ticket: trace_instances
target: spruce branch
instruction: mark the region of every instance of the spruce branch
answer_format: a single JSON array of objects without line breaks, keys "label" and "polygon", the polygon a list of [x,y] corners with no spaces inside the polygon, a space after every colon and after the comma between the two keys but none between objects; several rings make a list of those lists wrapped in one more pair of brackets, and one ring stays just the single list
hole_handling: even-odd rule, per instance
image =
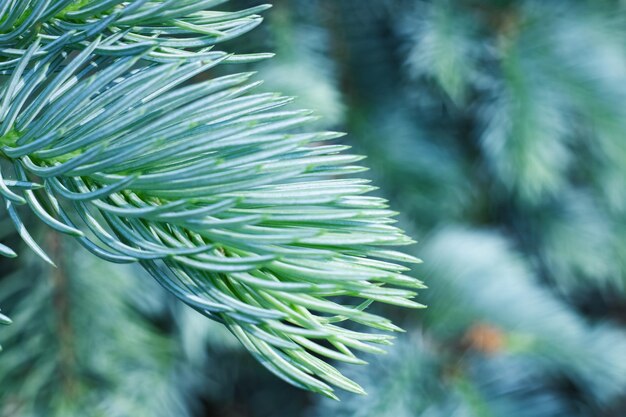
[{"label": "spruce branch", "polygon": [[[364,311],[374,301],[414,308],[423,306],[412,300],[423,285],[398,264],[419,261],[391,248],[414,242],[392,223],[395,214],[381,198],[364,195],[375,189],[367,181],[349,177],[364,170],[357,164],[363,157],[342,153],[347,147],[331,142],[342,135],[334,132],[303,133],[299,127],[315,118],[307,111],[279,110],[292,99],[271,93],[254,93],[250,72],[210,78],[207,72],[220,63],[250,59],[207,49],[216,42],[240,35],[259,23],[258,8],[228,14],[206,10],[224,1],[183,1],[139,2],[102,1],[62,2],[32,1],[8,14],[12,29],[2,39],[17,56],[2,61],[6,76],[0,91],[0,155],[3,160],[0,192],[8,214],[25,243],[49,264],[53,262],[29,233],[20,213],[25,206],[55,231],[75,237],[88,250],[112,263],[138,262],[164,287],[198,312],[225,324],[256,358],[273,373],[295,385],[335,398],[331,385],[362,394],[362,389],[325,361],[329,359],[362,365],[354,351],[378,352],[392,337],[359,331],[340,324],[349,321],[382,331],[400,331],[389,319]],[[13,256],[8,248],[1,253]]]},{"label": "spruce branch", "polygon": [[[12,69],[19,64],[33,42],[40,41],[42,45],[35,54],[35,58],[40,58],[52,53],[60,46],[68,50],[81,50],[88,47],[95,36],[102,35],[102,41],[94,51],[95,55],[112,56],[134,56],[148,47],[155,48],[143,58],[156,62],[175,62],[181,59],[190,60],[201,60],[225,57],[226,53],[211,50],[215,44],[240,36],[256,27],[262,20],[258,13],[268,9],[270,5],[262,5],[235,12],[219,12],[208,9],[226,2],[228,0],[173,0],[150,2],[146,0],[127,1],[119,0],[91,0],[85,1],[63,0],[53,3],[49,0],[13,0],[4,2],[0,7],[0,15],[5,17],[0,25],[0,57],[4,58],[0,64],[0,69]],[[265,58],[272,54],[254,54],[250,55],[232,55],[225,58],[230,62],[242,62]]]}]

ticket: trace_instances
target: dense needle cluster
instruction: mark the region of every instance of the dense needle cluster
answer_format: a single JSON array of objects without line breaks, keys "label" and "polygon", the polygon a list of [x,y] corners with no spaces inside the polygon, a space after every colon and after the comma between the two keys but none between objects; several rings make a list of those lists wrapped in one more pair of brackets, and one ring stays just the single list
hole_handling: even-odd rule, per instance
[{"label": "dense needle cluster", "polygon": [[[224,323],[263,365],[292,384],[334,397],[332,385],[358,393],[363,390],[326,362],[326,358],[359,364],[355,351],[380,352],[391,336],[360,331],[340,324],[350,321],[379,330],[400,330],[386,318],[364,311],[374,300],[406,307],[421,307],[412,299],[423,285],[395,262],[417,262],[413,258],[391,248],[413,242],[392,224],[394,214],[380,198],[364,195],[374,189],[367,181],[350,177],[364,169],[356,164],[363,157],[342,153],[347,147],[331,142],[341,135],[333,132],[304,133],[299,127],[314,118],[309,112],[278,109],[291,100],[276,94],[251,92],[258,82],[250,82],[250,72],[214,77],[206,72],[223,62],[245,62],[265,58],[267,54],[239,55],[213,50],[214,45],[249,31],[260,23],[263,6],[236,12],[218,12],[211,9],[225,1],[0,0],[0,192],[8,215],[25,242],[46,261],[53,262],[30,235],[21,218],[25,207],[56,231],[73,236],[97,256],[116,263],[138,262],[163,286],[200,313]],[[0,254],[15,257],[13,249],[0,244]]]}]

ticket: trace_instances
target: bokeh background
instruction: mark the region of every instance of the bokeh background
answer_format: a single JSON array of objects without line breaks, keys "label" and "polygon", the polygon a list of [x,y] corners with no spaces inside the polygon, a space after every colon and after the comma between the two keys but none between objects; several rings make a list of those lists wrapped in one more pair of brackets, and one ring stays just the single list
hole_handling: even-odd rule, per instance
[{"label": "bokeh background", "polygon": [[[619,0],[558,1],[468,0],[275,0],[263,26],[227,46],[233,51],[276,51],[276,58],[244,68],[225,67],[226,71],[254,69],[265,83],[261,88],[296,96],[295,107],[314,109],[320,116],[316,128],[350,132],[343,140],[365,155],[370,177],[400,216],[401,224],[419,243],[408,250],[426,261],[412,271],[430,287],[420,297],[430,308],[412,312],[384,306],[384,313],[407,329],[387,355],[368,358],[370,366],[346,366],[341,369],[367,389],[367,398],[341,392],[339,403],[289,387],[258,365],[220,325],[214,324],[170,299],[137,268],[112,266],[96,260],[69,240],[39,229],[39,236],[60,266],[55,271],[26,253],[17,261],[0,258],[0,306],[15,322],[0,332],[0,417],[159,417],[294,417],[618,417],[626,415],[626,42],[626,2]],[[0,212],[0,240],[20,245],[5,217]],[[231,0],[224,9],[259,5],[259,1]]]}]

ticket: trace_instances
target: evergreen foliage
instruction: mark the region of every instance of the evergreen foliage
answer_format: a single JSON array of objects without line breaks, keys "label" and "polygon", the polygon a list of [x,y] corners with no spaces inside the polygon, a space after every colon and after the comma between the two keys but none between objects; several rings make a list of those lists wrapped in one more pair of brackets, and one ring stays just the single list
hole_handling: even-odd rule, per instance
[{"label": "evergreen foliage", "polygon": [[341,80],[348,105],[347,125],[359,150],[371,156],[372,173],[386,194],[401,207],[405,227],[425,242],[419,252],[425,263],[425,314],[400,319],[414,336],[402,339],[387,357],[372,359],[369,367],[344,371],[361,382],[370,395],[366,399],[349,397],[341,404],[321,401],[314,415],[377,416],[622,416],[626,409],[624,302],[625,186],[626,170],[623,133],[626,129],[623,104],[626,91],[625,9],[621,2],[461,1],[393,1],[372,3],[368,9],[351,0],[334,3],[319,1],[317,7],[338,18],[330,23]]},{"label": "evergreen foliage", "polygon": [[[80,403],[106,415],[184,415],[238,417],[303,416],[408,417],[623,417],[626,413],[626,243],[626,163],[624,101],[626,94],[626,16],[623,1],[457,0],[275,0],[264,21],[251,35],[231,37],[257,26],[265,7],[255,0],[231,0],[222,7],[243,12],[214,12],[223,2],[164,2],[181,13],[167,22],[157,20],[159,1],[141,3],[144,16],[108,1],[110,8],[81,18],[81,2],[41,24],[43,16],[19,20],[25,42],[4,49],[5,83],[32,45],[33,33],[45,34],[21,74],[57,73],[88,48],[94,49],[50,101],[88,92],[113,66],[123,73],[102,89],[110,116],[95,112],[86,129],[102,124],[107,139],[95,137],[84,149],[98,147],[115,162],[110,170],[87,171],[101,156],[70,150],[65,139],[84,135],[69,113],[48,113],[66,132],[28,154],[23,181],[4,157],[0,161],[8,190],[26,199],[27,189],[50,184],[32,191],[51,217],[83,233],[82,243],[104,256],[121,261],[141,258],[132,265],[112,266],[94,258],[73,260],[71,239],[61,238],[68,258],[55,254],[53,235],[35,212],[13,202],[27,230],[66,274],[72,289],[68,296],[76,343],[61,343],[55,330],[61,323],[57,308],[30,295],[58,293],[53,271],[36,260],[16,236],[8,215],[0,211],[0,249],[18,259],[0,258],[0,308],[14,323],[0,329],[0,416],[88,415]],[[307,307],[308,296],[330,300],[332,309],[358,305],[345,295],[366,295],[363,306],[388,294],[377,277],[373,295],[355,275],[334,275],[349,263],[352,270],[374,266],[362,256],[379,252],[390,224],[386,198],[400,212],[399,225],[423,243],[401,249],[428,261],[414,271],[430,287],[419,296],[429,308],[417,313],[376,302],[354,317],[389,328],[388,317],[407,330],[388,348],[387,336],[378,334],[380,345],[364,345],[366,366],[339,363],[335,372],[321,363],[320,348],[338,348],[335,330],[361,334],[358,322],[319,323],[334,333],[328,338],[293,339],[284,331],[313,324],[310,313],[329,320],[346,318]],[[224,325],[206,319],[192,310],[230,304],[223,294],[247,303],[209,314],[218,322],[231,320],[251,337],[302,371],[323,365],[311,388],[331,395],[322,376],[356,392],[358,382],[369,396],[342,393],[340,402],[288,386],[263,370]],[[227,200],[233,203],[203,217],[162,221],[160,210],[138,219],[110,208],[148,209],[172,200],[187,202],[166,209],[179,214]],[[275,256],[240,271],[187,273],[198,253],[185,251],[218,241],[199,258],[206,264],[250,257]],[[56,376],[38,363],[65,370],[59,348],[73,345],[76,391],[55,388]],[[368,172],[326,133],[303,133],[302,126],[351,132],[341,141],[367,157]],[[288,306],[289,319],[261,318],[257,311],[285,311],[256,297],[271,291]],[[170,181],[176,163],[199,150],[213,164],[197,169],[199,161],[191,159],[182,179]],[[89,160],[61,174],[43,178],[28,169],[52,169],[81,157]],[[194,146],[160,154],[160,128],[179,145],[191,140]],[[362,176],[382,187],[368,196],[352,194],[370,189],[369,183],[347,183],[342,173]],[[129,166],[152,155],[169,163],[154,171]],[[204,99],[213,101],[159,125],[164,115]],[[189,180],[208,177],[201,200],[189,196]],[[312,356],[295,361],[292,349],[279,345],[285,335]],[[171,291],[160,292],[136,264],[147,266]],[[163,234],[171,227],[198,231],[204,241],[174,232],[175,243]],[[133,380],[155,387],[153,396],[119,376],[126,367]],[[286,260],[305,276],[270,272]],[[282,184],[314,180],[318,183],[307,190],[284,189]],[[347,244],[346,235],[373,237],[373,245]],[[206,131],[183,120],[213,116]],[[318,237],[285,235],[295,229],[325,231]],[[2,135],[8,150],[27,130]],[[220,239],[203,237],[208,220],[220,234]],[[59,145],[70,151],[61,159],[45,154]],[[97,289],[106,288],[109,274],[112,283],[103,300],[93,299]],[[102,196],[82,201],[75,197],[104,189]],[[51,350],[20,348],[31,339]],[[216,193],[209,187],[235,185],[243,188]],[[180,84],[156,89],[161,80],[180,80]],[[275,95],[274,90],[300,97],[292,102]],[[343,201],[380,207],[340,207]],[[158,404],[148,402],[167,390],[169,395]],[[315,197],[315,211],[299,203]],[[40,88],[23,105],[23,111],[35,101]],[[136,91],[122,103],[119,91]],[[86,330],[83,317],[93,318],[93,329]],[[319,120],[299,108],[315,108]],[[253,78],[267,80],[252,91]],[[133,401],[120,403],[127,388]],[[143,335],[139,341],[128,338],[129,331]],[[209,8],[187,13],[197,3]],[[342,293],[323,290],[339,284]],[[70,24],[76,32],[61,38]],[[178,91],[181,102],[168,100]],[[277,182],[255,184],[264,177]],[[355,218],[333,217],[358,212]],[[111,331],[112,341],[99,337]],[[259,284],[282,287],[258,289]],[[399,235],[394,243],[409,242]]]},{"label": "evergreen foliage", "polygon": [[[363,157],[342,153],[347,147],[328,142],[342,135],[333,132],[305,133],[297,128],[312,119],[308,111],[277,109],[291,100],[274,93],[251,93],[250,72],[211,77],[207,72],[220,63],[249,62],[265,55],[236,55],[212,50],[212,45],[235,37],[258,25],[264,5],[226,14],[211,9],[225,1],[61,1],[35,0],[2,3],[2,66],[4,74],[0,112],[0,139],[4,176],[0,189],[7,213],[24,242],[46,262],[55,265],[25,226],[19,206],[28,206],[39,219],[58,232],[76,237],[85,248],[104,259],[116,263],[138,262],[166,289],[197,311],[226,325],[260,362],[277,375],[295,385],[334,397],[332,385],[360,393],[362,389],[321,358],[328,358],[356,364],[363,363],[353,351],[382,351],[375,344],[389,345],[390,336],[359,331],[339,324],[348,321],[385,331],[401,330],[386,318],[364,311],[374,300],[406,307],[422,307],[412,300],[422,283],[402,273],[409,269],[394,262],[414,262],[418,259],[390,249],[413,242],[392,224],[394,214],[381,198],[362,195],[374,190],[368,181],[345,176],[363,171],[356,163]],[[15,255],[7,246],[3,251],[8,256]]]},{"label": "evergreen foliage", "polygon": [[[55,269],[47,268],[31,256],[26,256],[19,269],[4,277],[0,284],[1,301],[10,306],[15,324],[3,331],[5,347],[0,364],[1,385],[0,398],[0,416],[157,416],[189,416],[198,382],[184,363],[180,360],[182,347],[174,334],[159,329],[155,319],[163,314],[149,306],[161,301],[159,288],[154,283],[128,279],[130,271],[112,267],[94,257],[84,257],[69,259]],[[75,246],[54,236],[51,243],[54,254],[61,258],[62,250],[76,250]],[[25,272],[36,279],[25,279]]]}]

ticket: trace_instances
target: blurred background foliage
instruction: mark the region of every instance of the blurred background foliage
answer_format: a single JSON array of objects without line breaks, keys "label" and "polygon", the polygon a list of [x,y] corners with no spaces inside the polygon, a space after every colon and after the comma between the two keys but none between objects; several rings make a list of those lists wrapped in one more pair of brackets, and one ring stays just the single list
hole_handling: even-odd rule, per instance
[{"label": "blurred background foliage", "polygon": [[[317,127],[350,132],[345,141],[367,156],[368,173],[401,216],[402,226],[421,242],[409,250],[427,262],[413,271],[431,287],[421,298],[430,308],[420,312],[383,308],[408,330],[386,356],[370,358],[370,367],[347,366],[341,369],[367,389],[368,397],[342,393],[340,403],[300,391],[275,378],[253,360],[224,329],[171,300],[157,287],[147,290],[138,269],[104,265],[66,239],[41,234],[59,263],[57,271],[26,255],[17,261],[0,258],[0,307],[20,325],[0,329],[0,416],[188,416],[261,417],[267,416],[436,417],[543,417],[553,416],[616,417],[626,415],[626,145],[626,2],[615,0],[564,2],[497,0],[418,1],[414,0],[276,0],[263,26],[230,47],[239,51],[276,51],[277,58],[252,66],[266,82],[262,88],[298,97],[293,106],[314,109],[321,117]],[[18,245],[5,220],[0,216],[0,240]],[[227,8],[257,5],[259,1],[235,0]]]}]

